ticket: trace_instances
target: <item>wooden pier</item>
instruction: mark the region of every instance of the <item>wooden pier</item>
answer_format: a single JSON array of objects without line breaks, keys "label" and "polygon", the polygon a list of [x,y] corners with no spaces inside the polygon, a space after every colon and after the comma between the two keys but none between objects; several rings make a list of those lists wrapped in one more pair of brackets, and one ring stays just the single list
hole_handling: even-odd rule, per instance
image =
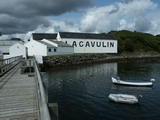
[{"label": "wooden pier", "polygon": [[42,98],[44,91],[41,90],[39,83],[39,77],[37,77],[36,72],[37,71],[36,69],[33,75],[26,74],[22,74],[21,68],[22,66],[21,64],[17,64],[16,66],[2,76],[0,78],[0,120],[50,120],[49,112],[48,111],[48,107],[46,101],[43,100],[46,98]]}]

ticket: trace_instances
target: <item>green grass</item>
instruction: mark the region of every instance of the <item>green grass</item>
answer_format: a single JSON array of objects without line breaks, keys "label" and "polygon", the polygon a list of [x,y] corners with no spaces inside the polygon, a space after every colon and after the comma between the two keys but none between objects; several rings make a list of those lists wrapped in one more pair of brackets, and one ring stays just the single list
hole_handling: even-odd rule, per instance
[{"label": "green grass", "polygon": [[121,31],[112,31],[109,33],[113,35],[117,38],[118,42],[118,53],[121,54],[126,53],[130,54],[130,53],[134,54],[138,53],[145,54],[156,54],[160,53],[160,36],[155,36],[150,34],[138,32],[134,32],[123,30]]}]

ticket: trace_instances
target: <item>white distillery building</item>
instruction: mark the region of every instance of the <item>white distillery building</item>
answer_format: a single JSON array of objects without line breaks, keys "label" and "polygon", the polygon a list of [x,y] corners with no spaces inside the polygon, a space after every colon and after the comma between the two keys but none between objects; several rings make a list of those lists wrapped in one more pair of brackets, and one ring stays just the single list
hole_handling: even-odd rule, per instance
[{"label": "white distillery building", "polygon": [[[101,33],[103,34],[85,33],[66,32],[61,32],[52,34],[46,33],[33,33],[29,43],[25,44],[28,49],[28,55],[41,55],[45,56],[56,55],[67,54],[80,53],[117,53],[118,45],[117,39],[113,36],[109,34]],[[43,47],[44,46],[46,47]]]},{"label": "white distillery building", "polygon": [[74,53],[117,53],[117,44],[118,46],[117,39],[115,37],[109,34],[102,33],[102,34],[85,33],[66,32],[59,32],[57,35],[57,39],[58,41],[62,41],[74,47]]}]

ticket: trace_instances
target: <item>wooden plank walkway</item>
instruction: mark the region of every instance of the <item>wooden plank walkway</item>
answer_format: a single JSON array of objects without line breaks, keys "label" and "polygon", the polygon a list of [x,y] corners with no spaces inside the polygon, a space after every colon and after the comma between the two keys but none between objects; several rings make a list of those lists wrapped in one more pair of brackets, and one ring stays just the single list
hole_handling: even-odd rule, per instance
[{"label": "wooden plank walkway", "polygon": [[11,76],[9,77],[3,78],[3,80],[0,80],[0,84],[2,82],[8,81],[0,88],[0,120],[39,120],[39,113],[37,91],[37,86],[35,77],[28,77],[28,75],[26,74],[20,74],[21,71],[18,67],[17,69],[13,68],[13,70],[16,72],[11,72],[11,74],[6,76]]}]

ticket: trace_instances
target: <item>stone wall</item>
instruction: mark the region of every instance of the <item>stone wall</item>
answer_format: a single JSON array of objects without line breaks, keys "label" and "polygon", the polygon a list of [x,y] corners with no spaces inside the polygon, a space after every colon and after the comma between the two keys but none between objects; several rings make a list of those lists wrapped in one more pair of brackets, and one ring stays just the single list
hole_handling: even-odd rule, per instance
[{"label": "stone wall", "polygon": [[54,56],[49,56],[43,57],[43,65],[46,67],[62,66],[74,65],[81,64],[91,63],[100,61],[105,59],[105,57],[106,59],[108,55],[106,54],[76,54],[74,55],[70,55]]},{"label": "stone wall", "polygon": [[69,66],[74,65],[87,64],[96,63],[101,62],[99,63],[106,62],[160,62],[160,56],[144,56],[140,55],[132,56],[134,55],[130,56],[120,56],[105,54],[76,54],[72,55],[68,55],[54,56],[49,56],[43,57],[43,66],[44,70],[46,68],[51,68],[59,66]]}]

